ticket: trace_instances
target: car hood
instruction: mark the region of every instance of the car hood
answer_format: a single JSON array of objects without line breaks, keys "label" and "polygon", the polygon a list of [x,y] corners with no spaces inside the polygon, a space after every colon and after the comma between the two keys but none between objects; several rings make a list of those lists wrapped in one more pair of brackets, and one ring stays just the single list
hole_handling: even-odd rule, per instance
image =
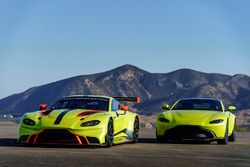
[{"label": "car hood", "polygon": [[220,119],[225,119],[225,115],[224,113],[219,111],[197,110],[173,110],[168,113],[171,114],[173,121],[177,123],[191,125],[201,125],[207,123],[208,123],[213,120]]},{"label": "car hood", "polygon": [[94,120],[100,118],[101,115],[105,115],[108,113],[105,111],[96,110],[76,109],[55,109],[57,110],[53,110],[49,111],[49,110],[42,112],[40,112],[41,118],[40,116],[39,126],[42,128],[63,128],[76,129],[81,123],[82,122],[90,120]]}]

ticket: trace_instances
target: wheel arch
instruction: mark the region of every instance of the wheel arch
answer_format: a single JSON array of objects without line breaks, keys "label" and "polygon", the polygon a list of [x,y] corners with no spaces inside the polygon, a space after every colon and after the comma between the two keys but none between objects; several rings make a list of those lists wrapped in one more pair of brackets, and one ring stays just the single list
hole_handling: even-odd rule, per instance
[{"label": "wheel arch", "polygon": [[128,114],[129,114],[126,119],[126,128],[132,131],[133,131],[134,127],[134,123],[136,119],[139,121],[139,130],[140,128],[140,120],[138,115],[134,113],[129,112]]}]

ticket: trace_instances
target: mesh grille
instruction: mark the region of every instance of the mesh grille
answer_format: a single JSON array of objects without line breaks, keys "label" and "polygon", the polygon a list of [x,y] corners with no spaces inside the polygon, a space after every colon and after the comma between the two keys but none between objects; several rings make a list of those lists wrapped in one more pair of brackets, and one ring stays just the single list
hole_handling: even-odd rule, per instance
[{"label": "mesh grille", "polygon": [[36,143],[63,143],[74,144],[78,144],[78,142],[75,135],[66,130],[51,129],[47,129],[40,133],[37,139]]},{"label": "mesh grille", "polygon": [[198,126],[177,126],[177,127],[170,129],[165,132],[165,137],[168,139],[178,140],[179,139],[214,139],[215,137],[213,133],[209,131],[205,130]]}]

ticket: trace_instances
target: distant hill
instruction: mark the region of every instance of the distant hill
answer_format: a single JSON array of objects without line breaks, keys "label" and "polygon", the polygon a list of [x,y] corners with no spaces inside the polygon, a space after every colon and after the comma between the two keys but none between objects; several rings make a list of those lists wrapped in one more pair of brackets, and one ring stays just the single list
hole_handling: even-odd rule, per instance
[{"label": "distant hill", "polygon": [[240,74],[232,76],[220,74],[213,74],[205,73],[188,69],[181,69],[168,73],[151,73],[143,70],[131,65],[125,65],[106,72],[90,75],[83,75],[70,78],[51,83],[44,85],[31,88],[22,93],[9,96],[0,100],[0,114],[11,114],[20,115],[24,113],[33,111],[38,109],[39,104],[44,103],[51,104],[57,100],[65,96],[77,94],[95,94],[113,96],[140,96],[143,103],[134,105],[133,109],[144,115],[152,115],[161,111],[161,104],[165,103],[169,103],[171,104],[179,98],[188,97],[213,97],[222,99],[226,105],[233,104],[240,110],[246,109],[250,109],[250,76]]}]

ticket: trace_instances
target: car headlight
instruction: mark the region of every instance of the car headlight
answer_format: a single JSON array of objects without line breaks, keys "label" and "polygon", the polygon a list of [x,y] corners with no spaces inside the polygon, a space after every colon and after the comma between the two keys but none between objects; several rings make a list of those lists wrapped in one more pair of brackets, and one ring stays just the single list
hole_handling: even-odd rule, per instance
[{"label": "car headlight", "polygon": [[159,118],[159,121],[165,123],[169,123],[170,121],[168,119],[164,118]]},{"label": "car headlight", "polygon": [[221,119],[217,119],[219,120],[215,120],[208,122],[211,124],[218,124],[223,122],[225,120]]},{"label": "car headlight", "polygon": [[28,118],[24,118],[26,119],[23,119],[23,123],[27,125],[33,125],[31,126],[35,125],[35,121],[32,120]]},{"label": "car headlight", "polygon": [[94,120],[90,121],[81,123],[81,125],[79,126],[83,127],[94,126],[99,124],[101,122],[98,120]]}]

